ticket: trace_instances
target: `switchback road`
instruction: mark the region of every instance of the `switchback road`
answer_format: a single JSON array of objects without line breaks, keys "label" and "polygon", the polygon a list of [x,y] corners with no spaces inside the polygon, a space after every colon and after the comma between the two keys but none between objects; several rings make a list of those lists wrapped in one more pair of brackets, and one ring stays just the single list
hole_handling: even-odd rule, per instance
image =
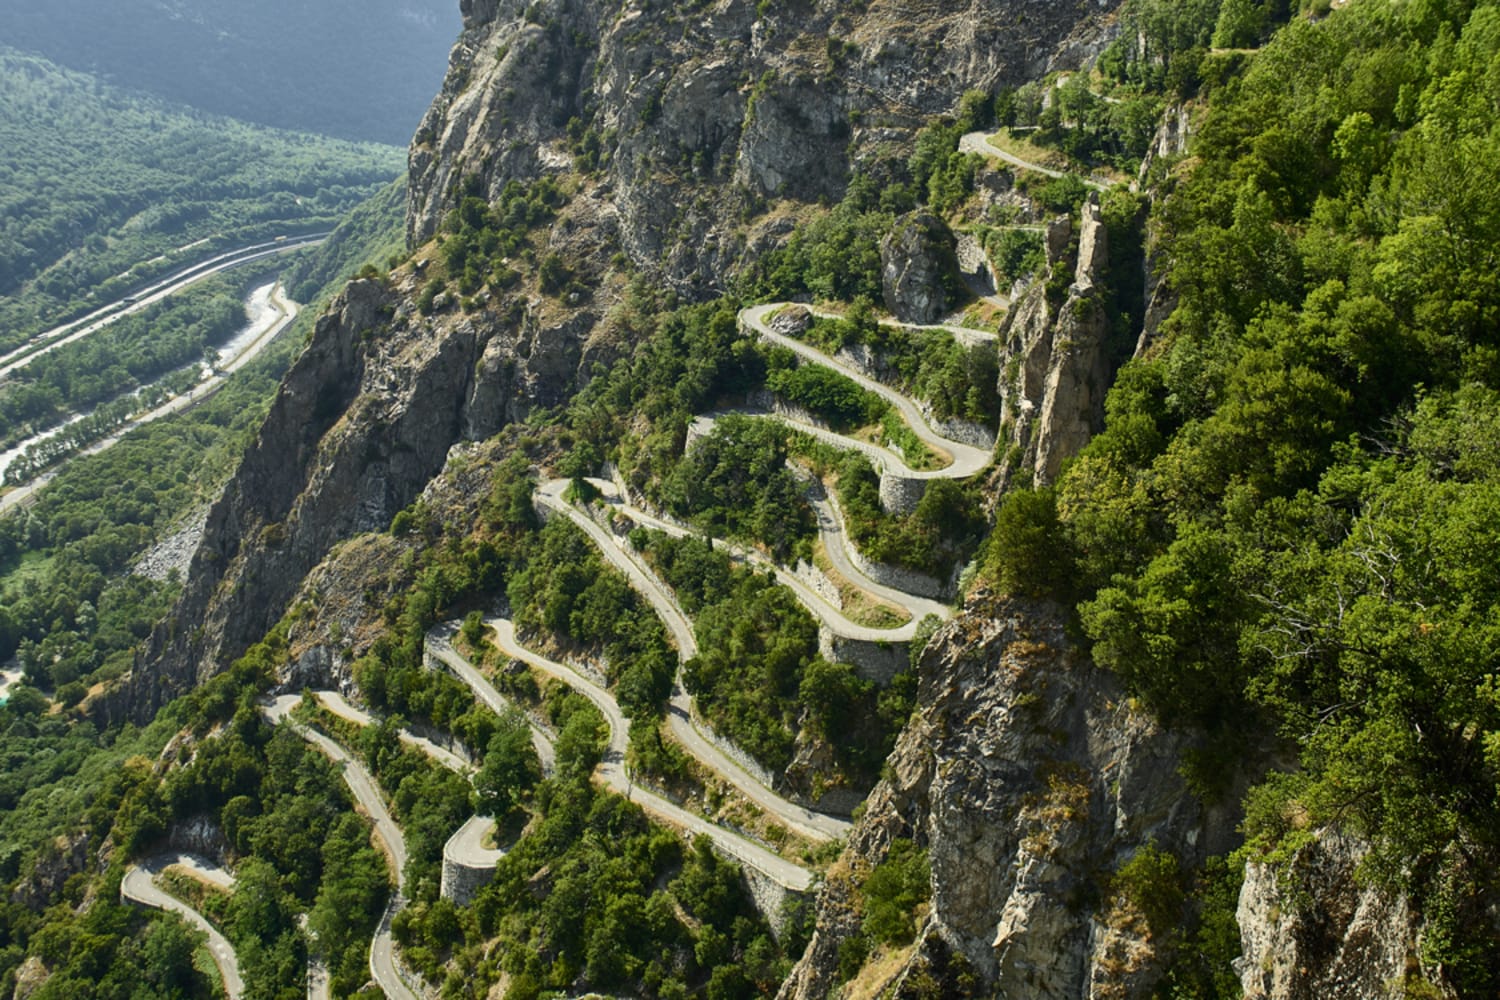
[{"label": "switchback road", "polygon": [[244,990],[234,949],[218,930],[197,910],[163,890],[156,882],[156,878],[170,865],[188,869],[197,877],[223,888],[232,888],[235,880],[231,874],[204,858],[184,853],[164,853],[149,858],[127,869],[120,888],[122,900],[177,913],[207,936],[207,947],[219,971],[230,1000],[239,1000]]}]

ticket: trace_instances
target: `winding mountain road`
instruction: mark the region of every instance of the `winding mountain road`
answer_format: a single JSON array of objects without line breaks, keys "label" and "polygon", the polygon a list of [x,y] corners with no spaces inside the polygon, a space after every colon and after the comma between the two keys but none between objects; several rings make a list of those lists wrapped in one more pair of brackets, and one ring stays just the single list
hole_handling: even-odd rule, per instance
[{"label": "winding mountain road", "polygon": [[674,736],[704,765],[720,775],[750,800],[789,827],[814,840],[825,841],[846,836],[853,825],[847,820],[800,807],[774,792],[698,728],[690,696],[683,687],[680,664],[697,655],[698,648],[692,625],[676,602],[675,596],[631,550],[564,498],[569,480],[553,480],[539,486],[534,497],[544,506],[569,518],[591,538],[605,559],[625,574],[633,589],[646,598],[669,629],[679,650],[679,667],[669,701],[668,722]]},{"label": "winding mountain road", "polygon": [[[988,134],[981,132],[971,132],[960,137],[959,150],[966,153],[972,153],[1002,160],[1012,166],[1038,173],[1056,179],[1070,175],[1066,172],[1046,167],[1038,163],[1026,160],[990,144]],[[1074,174],[1088,187],[1100,191],[1107,190],[1111,185],[1098,181],[1091,177]]]},{"label": "winding mountain road", "polygon": [[[878,325],[892,329],[947,333],[966,346],[998,342],[999,334],[991,331],[949,323],[923,324],[905,322],[894,318],[882,318],[877,320]],[[763,307],[773,312],[786,306],[797,305],[807,309],[815,317],[827,319],[845,319],[844,313],[790,302],[763,303]],[[1038,226],[1005,227],[1006,228],[1029,228],[1044,232],[1045,226]]]},{"label": "winding mountain road", "polygon": [[[472,771],[472,765],[465,759],[436,743],[405,728],[401,728],[398,732],[400,742],[417,749],[444,767],[461,774]],[[378,725],[380,720],[349,703],[340,693],[329,691],[314,691],[314,698],[331,714],[362,727]]]},{"label": "winding mountain road", "polygon": [[987,467],[992,459],[991,451],[948,438],[932,427],[916,403],[903,394],[803,342],[775,331],[769,326],[768,317],[786,304],[770,303],[741,310],[740,320],[761,339],[790,350],[805,360],[837,371],[864,389],[877,395],[896,408],[905,422],[924,445],[940,455],[948,455],[951,460],[947,466],[936,470],[912,470],[892,453],[880,448],[820,429],[818,435],[843,448],[856,448],[884,462],[899,461],[902,476],[915,479],[966,479]]},{"label": "winding mountain road", "polygon": [[33,336],[24,344],[0,356],[0,379],[53,351],[96,333],[124,317],[135,313],[212,276],[257,260],[320,244],[331,234],[325,232],[253,245],[223,254],[189,267],[138,292],[100,308],[82,318]]},{"label": "winding mountain road", "polygon": [[[922,618],[932,614],[945,620],[953,615],[951,607],[940,602],[881,585],[867,576],[853,564],[846,547],[850,544],[837,509],[826,499],[812,500],[824,546],[834,567],[855,586],[906,611],[911,618],[908,622],[892,627],[874,627],[853,622],[838,608],[796,575],[759,551],[716,538],[710,540],[713,547],[742,562],[749,562],[774,573],[780,583],[788,588],[814,617],[840,637],[864,641],[911,641]],[[701,533],[681,522],[645,511],[624,499],[617,483],[591,478],[588,482],[599,491],[604,502],[640,525],[658,530],[675,537],[701,537]]]},{"label": "winding mountain road", "polygon": [[128,868],[119,886],[122,900],[179,914],[197,929],[206,934],[208,950],[219,970],[229,1000],[239,1000],[245,990],[234,949],[218,930],[198,911],[160,887],[155,880],[167,867],[176,866],[189,869],[194,875],[222,888],[232,889],[235,883],[233,875],[204,858],[187,853],[164,853],[152,857]]},{"label": "winding mountain road", "polygon": [[[783,887],[800,892],[806,891],[812,885],[812,874],[806,869],[787,861],[743,837],[729,831],[647,789],[634,785],[625,767],[625,757],[628,746],[629,721],[611,694],[572,668],[528,650],[516,640],[513,623],[509,619],[492,617],[485,621],[494,632],[496,644],[502,652],[562,681],[589,699],[605,718],[610,732],[605,754],[596,772],[610,788],[639,805],[660,821],[695,835],[707,835],[722,852],[764,874]],[[786,816],[773,810],[777,816],[808,835],[819,835],[819,830],[797,821],[798,807],[785,803],[793,813]],[[805,810],[799,811],[807,817],[825,818]]]},{"label": "winding mountain road", "polygon": [[[485,847],[484,843],[496,825],[495,817],[475,814],[444,843],[444,858],[469,868],[492,867],[505,854],[503,850]],[[428,739],[403,728],[397,733],[400,741],[420,751],[440,765],[459,774],[472,776],[474,768],[468,761]],[[326,710],[338,717],[361,726],[377,725],[379,720],[351,704],[336,692],[314,690],[313,695]],[[504,700],[472,666],[454,651],[444,638],[447,654],[443,660],[466,680],[463,671],[471,672],[492,698],[480,697],[482,701],[498,714],[505,705]],[[545,773],[550,773],[554,768],[555,757],[550,736],[532,723],[532,738]],[[469,687],[479,696],[479,688],[470,682]]]},{"label": "winding mountain road", "polygon": [[403,834],[387,809],[375,781],[363,765],[334,740],[290,718],[290,714],[301,700],[295,695],[283,695],[261,708],[263,713],[274,725],[283,722],[340,766],[343,778],[358,802],[374,822],[377,835],[383,844],[396,871],[397,886],[383,914],[371,943],[370,966],[372,975],[387,997],[397,1000],[419,1000],[419,995],[407,985],[397,966],[391,927],[394,916],[405,906],[404,890],[405,884],[406,849]]},{"label": "winding mountain road", "polygon": [[[635,785],[624,767],[630,725],[613,696],[574,670],[526,648],[516,639],[513,624],[508,618],[492,617],[485,619],[501,652],[565,683],[589,699],[602,714],[609,729],[608,745],[596,773],[608,787],[639,805],[658,820],[680,830],[709,836],[721,852],[760,872],[785,888],[805,892],[812,884],[811,873],[752,842],[682,808],[655,793]],[[478,669],[451,646],[449,639],[457,626],[451,623],[428,633],[428,650],[468,685],[479,700],[498,712],[507,704]],[[474,817],[448,843],[467,858],[480,863],[497,861],[505,852],[483,847],[483,837],[489,832],[485,819]],[[549,772],[556,762],[550,735],[533,723],[533,742],[540,754],[545,744],[544,765]]]}]

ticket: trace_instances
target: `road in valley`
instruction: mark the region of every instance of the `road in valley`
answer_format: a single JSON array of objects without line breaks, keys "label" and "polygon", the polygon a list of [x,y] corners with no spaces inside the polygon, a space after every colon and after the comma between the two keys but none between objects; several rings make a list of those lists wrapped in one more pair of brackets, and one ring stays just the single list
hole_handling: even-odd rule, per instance
[{"label": "road in valley", "polygon": [[320,233],[257,244],[229,252],[183,270],[140,291],[101,308],[84,317],[32,337],[26,343],[0,356],[0,380],[40,357],[61,347],[94,334],[121,318],[143,310],[175,293],[215,275],[257,260],[320,244],[330,234]]},{"label": "road in valley", "polygon": [[[299,305],[287,297],[278,283],[271,283],[255,290],[246,302],[254,310],[251,322],[228,343],[215,372],[192,389],[127,422],[106,437],[82,448],[63,461],[99,453],[119,442],[128,432],[153,421],[192,408],[218,392],[230,376],[250,363],[294,321],[300,310]],[[0,496],[0,513],[27,503],[56,476],[60,469],[61,465]],[[27,448],[60,432],[64,428],[54,428],[27,441],[0,456],[0,478],[11,462]]]},{"label": "road in valley", "polygon": [[263,713],[273,724],[285,723],[340,766],[343,778],[360,805],[374,822],[377,835],[384,845],[396,873],[397,886],[372,938],[370,957],[371,973],[386,996],[395,1000],[419,1000],[419,996],[406,983],[397,966],[391,926],[394,917],[405,905],[404,891],[407,854],[404,837],[385,805],[376,782],[362,764],[334,740],[290,718],[290,713],[301,700],[295,695],[283,695],[261,708]]}]

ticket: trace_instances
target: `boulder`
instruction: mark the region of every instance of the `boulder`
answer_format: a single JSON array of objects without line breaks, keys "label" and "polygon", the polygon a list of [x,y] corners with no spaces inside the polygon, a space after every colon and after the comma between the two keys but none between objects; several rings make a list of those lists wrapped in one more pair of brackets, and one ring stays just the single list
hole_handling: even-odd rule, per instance
[{"label": "boulder", "polygon": [[934,324],[946,313],[951,303],[949,289],[958,270],[952,234],[941,220],[928,213],[915,213],[905,218],[882,242],[880,248],[884,305],[889,312],[904,323]]}]

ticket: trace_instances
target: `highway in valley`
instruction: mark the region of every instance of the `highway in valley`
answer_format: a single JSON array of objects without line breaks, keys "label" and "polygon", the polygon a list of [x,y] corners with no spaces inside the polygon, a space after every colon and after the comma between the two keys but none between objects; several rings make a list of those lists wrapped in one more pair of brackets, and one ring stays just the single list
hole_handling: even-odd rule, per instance
[{"label": "highway in valley", "polygon": [[[251,321],[221,349],[219,362],[211,374],[190,390],[163,403],[151,410],[132,418],[105,437],[80,449],[65,460],[98,453],[112,446],[132,430],[151,422],[200,404],[221,389],[229,377],[250,363],[282,333],[298,316],[301,307],[288,297],[278,283],[269,283],[253,290],[246,300]],[[0,513],[29,502],[36,492],[52,480],[61,468],[60,464],[36,478],[0,496]],[[0,480],[4,477],[7,467],[30,447],[45,443],[64,428],[55,428],[32,437],[0,455]]]},{"label": "highway in valley", "polygon": [[33,336],[24,344],[0,356],[0,380],[46,354],[98,332],[123,317],[142,311],[151,305],[212,276],[249,263],[322,243],[329,234],[325,232],[260,243],[228,252],[182,270],[139,291],[100,308],[82,318]]}]

